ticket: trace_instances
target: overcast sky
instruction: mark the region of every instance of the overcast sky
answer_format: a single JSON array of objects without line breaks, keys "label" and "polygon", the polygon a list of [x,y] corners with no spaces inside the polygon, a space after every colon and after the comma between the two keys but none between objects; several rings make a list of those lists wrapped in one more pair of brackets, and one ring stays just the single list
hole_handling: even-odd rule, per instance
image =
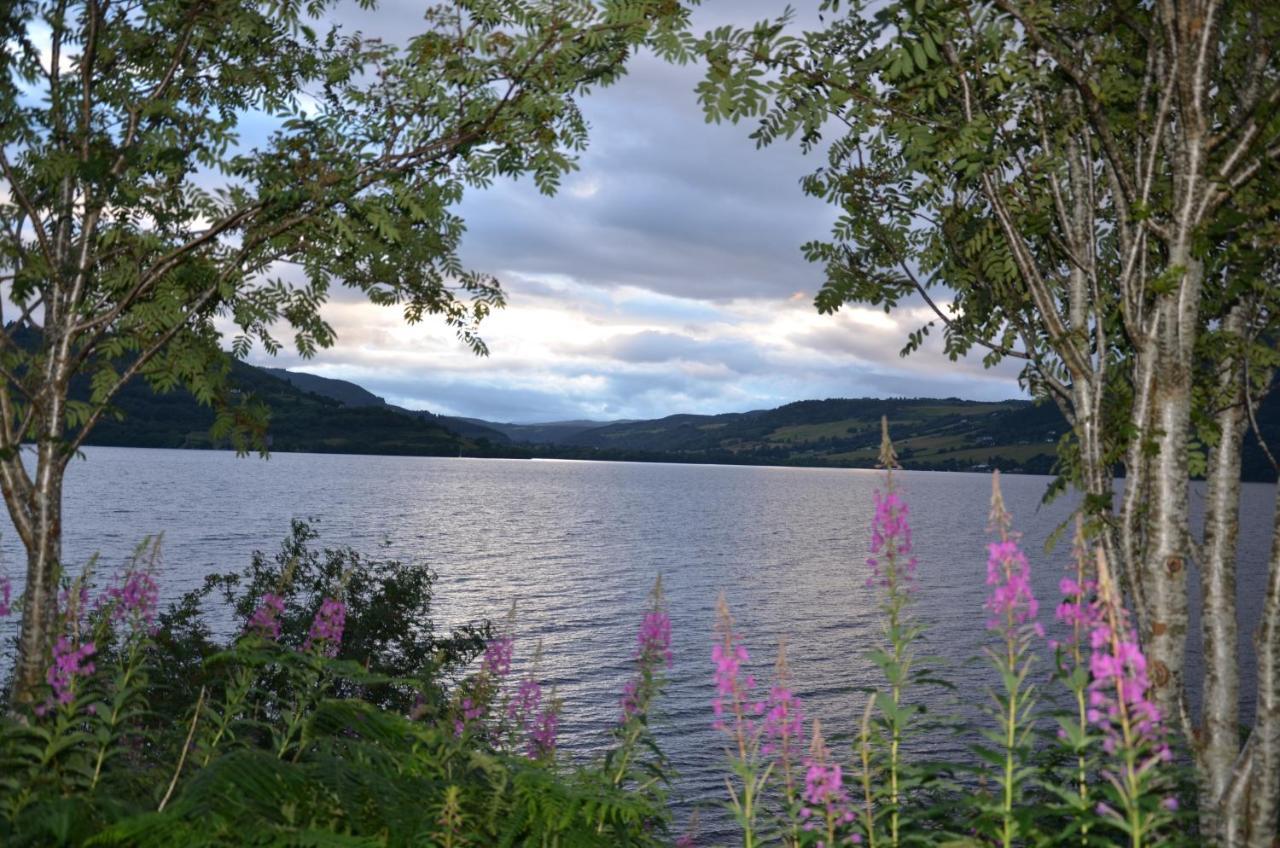
[{"label": "overcast sky", "polygon": [[[898,354],[907,332],[927,320],[923,307],[884,312],[848,307],[835,316],[819,316],[811,303],[823,273],[801,257],[800,244],[827,234],[834,212],[801,192],[797,181],[819,164],[790,144],[757,151],[746,126],[706,124],[693,93],[702,68],[669,66],[649,56],[639,56],[625,80],[582,101],[591,126],[591,146],[557,197],[545,199],[528,181],[504,182],[467,197],[460,211],[469,226],[462,257],[469,267],[498,275],[508,295],[508,306],[482,325],[491,356],[477,359],[438,321],[407,327],[396,310],[339,297],[324,312],[338,333],[338,344],[309,361],[255,354],[252,360],[354,381],[400,405],[443,413],[519,422],[582,418],[648,418],[683,412],[713,413],[763,408],[807,398],[879,396],[954,396],[987,400],[1020,396],[1013,365],[985,372],[978,356],[953,364],[932,347],[903,360]],[[772,0],[706,0],[697,15],[697,32],[726,21],[744,24],[778,14],[786,4]],[[358,23],[366,32],[409,31],[423,3],[393,2]],[[799,0],[800,13],[811,17],[818,0]]]}]

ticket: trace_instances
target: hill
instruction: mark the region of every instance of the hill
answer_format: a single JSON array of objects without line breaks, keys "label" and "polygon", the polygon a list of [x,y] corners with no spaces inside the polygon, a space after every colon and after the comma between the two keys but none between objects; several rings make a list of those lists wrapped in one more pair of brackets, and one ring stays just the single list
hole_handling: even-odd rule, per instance
[{"label": "hill", "polygon": [[496,445],[512,441],[506,434],[488,423],[479,420],[437,415],[425,410],[410,410],[387,403],[383,398],[352,382],[307,373],[275,368],[258,369],[290,383],[301,390],[329,398],[349,407],[380,407],[435,424],[463,437]]},{"label": "hill", "polygon": [[[233,361],[231,379],[235,392],[249,393],[271,408],[267,442],[272,451],[436,456],[491,455],[491,444],[466,438],[432,420],[410,415],[387,405],[366,404],[350,405],[318,393],[304,390],[291,381],[280,379],[268,370]],[[217,448],[209,433],[214,414],[183,389],[157,395],[142,381],[134,380],[120,393],[116,405],[124,415],[122,420],[104,419],[88,438],[89,445],[176,448]]]},{"label": "hill", "polygon": [[876,462],[880,437],[880,416],[887,416],[904,467],[955,471],[990,468],[1031,473],[1050,473],[1056,454],[1056,443],[1065,427],[1058,410],[1024,401],[982,402],[953,399],[867,399],[804,400],[774,409],[716,415],[676,415],[656,420],[615,423],[584,430],[565,438],[563,445],[577,449],[576,455],[628,459],[660,454],[679,461],[854,467],[872,467]]},{"label": "hill", "polygon": [[[653,420],[601,422],[580,420],[529,424],[498,423],[403,409],[352,382],[235,362],[231,380],[238,391],[251,393],[271,407],[270,444],[272,450],[411,455],[540,457],[608,460],[846,467],[873,467],[877,459],[880,416],[888,417],[902,466],[914,470],[983,470],[995,467],[1008,472],[1051,473],[1066,424],[1056,407],[1022,400],[983,402],[952,398],[838,399],[798,401],[773,409],[714,415],[679,414]],[[138,381],[121,393],[118,403],[125,419],[103,421],[90,439],[91,444],[148,447],[216,447],[207,434],[214,415],[183,390],[160,396]],[[1245,438],[1243,478],[1272,482],[1277,476],[1252,435]],[[1259,411],[1259,426],[1270,445],[1280,445],[1280,392],[1272,392]]]}]

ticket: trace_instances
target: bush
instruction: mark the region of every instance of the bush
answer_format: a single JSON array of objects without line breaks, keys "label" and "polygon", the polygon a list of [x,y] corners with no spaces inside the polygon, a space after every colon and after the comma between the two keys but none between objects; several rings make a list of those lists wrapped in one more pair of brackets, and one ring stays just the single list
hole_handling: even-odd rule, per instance
[{"label": "bush", "polygon": [[[648,709],[661,688],[665,647],[636,654],[637,671],[611,752],[595,764],[577,767],[557,759],[558,700],[533,677],[511,680],[512,639],[481,623],[437,639],[429,615],[434,574],[396,562],[365,559],[349,549],[313,550],[314,531],[297,522],[279,553],[270,559],[258,553],[243,573],[216,575],[163,612],[156,609],[158,544],[145,546],[93,601],[90,597],[91,568],[66,586],[59,611],[62,633],[51,659],[47,700],[0,719],[0,843],[13,846],[92,845],[637,845],[662,844],[667,827],[659,757],[649,754]],[[220,640],[206,618],[206,602],[216,593],[236,620],[233,634]],[[483,653],[479,670],[464,678],[464,668]],[[651,616],[666,621],[658,595]]]}]

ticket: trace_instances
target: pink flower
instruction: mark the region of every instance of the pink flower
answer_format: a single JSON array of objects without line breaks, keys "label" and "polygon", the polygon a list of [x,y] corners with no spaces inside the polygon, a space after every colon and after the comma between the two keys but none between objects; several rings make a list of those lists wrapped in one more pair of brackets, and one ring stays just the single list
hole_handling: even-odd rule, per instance
[{"label": "pink flower", "polygon": [[[874,494],[875,512],[872,523],[871,548],[872,556],[865,560],[873,572],[867,583],[868,587],[879,585],[888,587],[890,583],[911,585],[917,565],[917,559],[911,555],[913,549],[911,529],[908,520],[909,508],[906,502],[892,491],[885,495],[878,491]],[[905,567],[899,572],[898,561],[905,556]]]},{"label": "pink flower", "polygon": [[510,672],[514,651],[514,639],[510,635],[491,640],[487,643],[482,660],[482,672],[486,673],[497,679],[505,678]]},{"label": "pink flower", "polygon": [[316,646],[320,646],[320,652],[329,657],[336,657],[340,648],[345,626],[346,610],[345,604],[337,599],[325,597],[315,616],[303,647],[306,652]]},{"label": "pink flower", "polygon": [[637,636],[638,645],[636,659],[641,660],[661,658],[667,667],[671,666],[673,658],[671,647],[671,621],[667,614],[657,609],[646,614]]},{"label": "pink flower", "polygon": [[990,616],[986,622],[989,630],[1011,631],[1026,624],[1031,624],[1038,635],[1043,635],[1043,629],[1035,620],[1038,613],[1038,603],[1035,598],[1030,583],[1029,562],[1014,539],[988,543],[987,585],[994,588],[985,605]]},{"label": "pink flower", "polygon": [[736,706],[741,705],[744,713],[743,730],[751,727],[750,715],[759,715],[763,710],[763,703],[747,703],[750,691],[757,685],[753,675],[741,676],[741,665],[750,659],[747,649],[738,643],[736,634],[727,634],[725,643],[713,645],[711,658],[715,664],[714,681],[717,690],[712,705],[716,720],[713,726],[717,729],[727,729],[723,722],[725,712],[735,712]]},{"label": "pink flower", "polygon": [[96,653],[96,645],[92,642],[87,642],[78,647],[65,636],[60,636],[54,646],[53,662],[46,674],[46,679],[52,690],[51,697],[45,706],[46,710],[56,705],[66,706],[71,704],[74,698],[74,685],[77,678],[93,675],[96,666],[88,659]]},{"label": "pink flower", "polygon": [[633,677],[624,684],[621,700],[622,714],[623,723],[640,712],[641,706],[639,697],[640,679]]},{"label": "pink flower", "polygon": [[[828,762],[826,749],[819,747],[818,756],[806,760],[805,786],[802,795],[803,806],[799,814],[804,821],[803,830],[816,831],[823,829],[830,831],[850,825],[855,821],[855,815],[843,784],[842,766]],[[827,844],[820,840],[819,845]]]},{"label": "pink flower", "polygon": [[796,741],[803,736],[803,710],[801,702],[788,687],[781,685],[772,686],[766,704],[766,711],[762,725],[762,753],[768,756],[776,754],[789,755],[792,751]]},{"label": "pink flower", "polygon": [[111,620],[116,621],[128,620],[150,626],[154,620],[158,604],[158,586],[150,574],[144,570],[135,569],[127,572],[118,585],[107,589],[103,600],[111,607]]},{"label": "pink flower", "polygon": [[522,730],[531,725],[537,715],[542,703],[542,687],[534,678],[528,677],[521,681],[517,689],[516,697],[507,704],[507,716],[514,722],[516,726]]},{"label": "pink flower", "polygon": [[246,632],[274,642],[279,638],[281,631],[281,623],[279,619],[284,609],[284,599],[279,595],[272,593],[265,593],[262,597],[260,604],[251,616],[246,627]]},{"label": "pink flower", "polygon": [[553,707],[547,707],[541,711],[529,735],[527,754],[531,759],[552,755],[556,749],[559,715]]}]

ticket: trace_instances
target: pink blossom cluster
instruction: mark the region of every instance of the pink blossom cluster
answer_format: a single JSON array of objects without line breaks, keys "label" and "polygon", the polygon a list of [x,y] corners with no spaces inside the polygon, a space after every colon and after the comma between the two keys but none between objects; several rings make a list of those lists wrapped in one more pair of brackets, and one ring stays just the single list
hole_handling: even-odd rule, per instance
[{"label": "pink blossom cluster", "polygon": [[1147,663],[1134,630],[1128,627],[1127,632],[1116,632],[1106,621],[1098,620],[1090,634],[1091,649],[1088,720],[1105,731],[1104,750],[1113,754],[1121,741],[1122,722],[1127,721],[1138,738],[1134,741],[1154,745],[1160,758],[1167,761],[1172,757],[1168,747],[1164,742],[1160,711],[1146,696],[1149,686]]},{"label": "pink blossom cluster", "polygon": [[762,724],[762,737],[761,752],[767,756],[789,756],[797,740],[801,739],[803,734],[803,709],[801,701],[788,687],[782,684],[778,684],[771,687]]},{"label": "pink blossom cluster", "polygon": [[553,708],[546,708],[539,713],[529,733],[527,754],[531,758],[535,759],[553,754],[555,750],[557,742],[559,719],[558,713]]},{"label": "pink blossom cluster", "polygon": [[482,672],[487,674],[499,680],[506,677],[510,672],[514,651],[514,639],[510,636],[504,636],[489,641],[486,646],[482,660]]},{"label": "pink blossom cluster", "polygon": [[987,585],[993,587],[992,593],[984,605],[989,614],[986,627],[990,630],[1011,630],[1030,624],[1038,635],[1044,636],[1043,627],[1035,620],[1038,614],[1038,603],[1031,588],[1029,562],[1014,539],[988,543]]},{"label": "pink blossom cluster", "polygon": [[304,650],[310,651],[314,646],[319,645],[323,654],[330,657],[336,657],[340,648],[345,626],[346,606],[342,601],[325,597],[314,618],[304,645]]},{"label": "pink blossom cluster", "polygon": [[455,735],[461,737],[468,726],[479,720],[484,716],[485,710],[482,703],[470,697],[464,697],[461,702],[462,713],[460,718],[455,719],[454,725]]},{"label": "pink blossom cluster", "polygon": [[[838,764],[828,763],[822,760],[809,759],[806,763],[805,787],[802,796],[804,804],[800,811],[800,816],[804,820],[803,829],[807,831],[821,830],[830,822],[838,827],[852,824],[856,818],[843,785],[842,767]],[[814,844],[819,848],[835,848],[820,840]],[[861,841],[860,835],[855,834],[850,837],[849,842],[855,844]]]},{"label": "pink blossom cluster", "polygon": [[730,730],[724,721],[726,711],[733,713],[736,724],[735,731],[749,735],[753,732],[754,719],[764,713],[764,702],[752,702],[748,699],[757,682],[751,674],[742,677],[741,665],[749,660],[749,654],[746,648],[738,642],[735,634],[727,633],[723,642],[715,644],[712,649],[712,659],[715,664],[714,681],[717,690],[712,705],[715,718],[713,727],[718,730]]},{"label": "pink blossom cluster", "polygon": [[105,592],[104,601],[111,607],[111,617],[113,621],[129,620],[150,625],[154,620],[158,605],[159,592],[157,583],[146,570],[134,569],[125,574],[119,585],[110,587]]},{"label": "pink blossom cluster", "polygon": [[662,611],[654,610],[646,614],[637,635],[638,646],[635,658],[643,662],[661,658],[669,669],[673,661],[671,646],[672,629],[669,616]]},{"label": "pink blossom cluster", "polygon": [[246,632],[274,642],[279,638],[281,631],[280,617],[284,610],[284,598],[276,593],[266,593],[262,596],[260,604],[251,615],[246,628]]},{"label": "pink blossom cluster", "polygon": [[5,575],[0,575],[0,617],[6,617],[12,612],[11,601],[11,596],[12,588],[9,578]]},{"label": "pink blossom cluster", "polygon": [[888,563],[893,563],[896,569],[898,558],[905,557],[902,569],[893,576],[896,581],[908,585],[913,580],[918,560],[912,555],[912,534],[908,519],[909,515],[909,505],[893,491],[883,494],[878,491],[874,495],[875,513],[873,518],[870,549],[873,555],[866,560],[873,573],[867,580],[868,587],[889,585],[890,577],[883,566]]},{"label": "pink blossom cluster", "polygon": [[621,700],[622,714],[622,721],[625,722],[640,712],[640,702],[639,691],[641,680],[637,677],[633,677],[624,684]]},{"label": "pink blossom cluster", "polygon": [[558,728],[558,716],[553,705],[543,705],[543,687],[531,676],[521,681],[514,698],[507,706],[507,715],[526,736],[526,755],[532,760],[552,753],[555,747]]},{"label": "pink blossom cluster", "polygon": [[71,704],[74,698],[74,685],[77,678],[93,675],[96,665],[89,659],[97,652],[94,642],[87,642],[78,646],[66,636],[60,636],[54,646],[53,662],[46,674],[46,679],[52,691],[50,698],[42,707],[37,708],[37,713],[42,715],[55,705],[65,706]]},{"label": "pink blossom cluster", "polygon": [[1070,576],[1060,579],[1059,589],[1064,599],[1057,607],[1055,613],[1056,620],[1071,628],[1072,635],[1067,646],[1073,646],[1076,639],[1093,631],[1100,620],[1099,612],[1092,599],[1097,591],[1097,582],[1088,578],[1081,582]]}]

